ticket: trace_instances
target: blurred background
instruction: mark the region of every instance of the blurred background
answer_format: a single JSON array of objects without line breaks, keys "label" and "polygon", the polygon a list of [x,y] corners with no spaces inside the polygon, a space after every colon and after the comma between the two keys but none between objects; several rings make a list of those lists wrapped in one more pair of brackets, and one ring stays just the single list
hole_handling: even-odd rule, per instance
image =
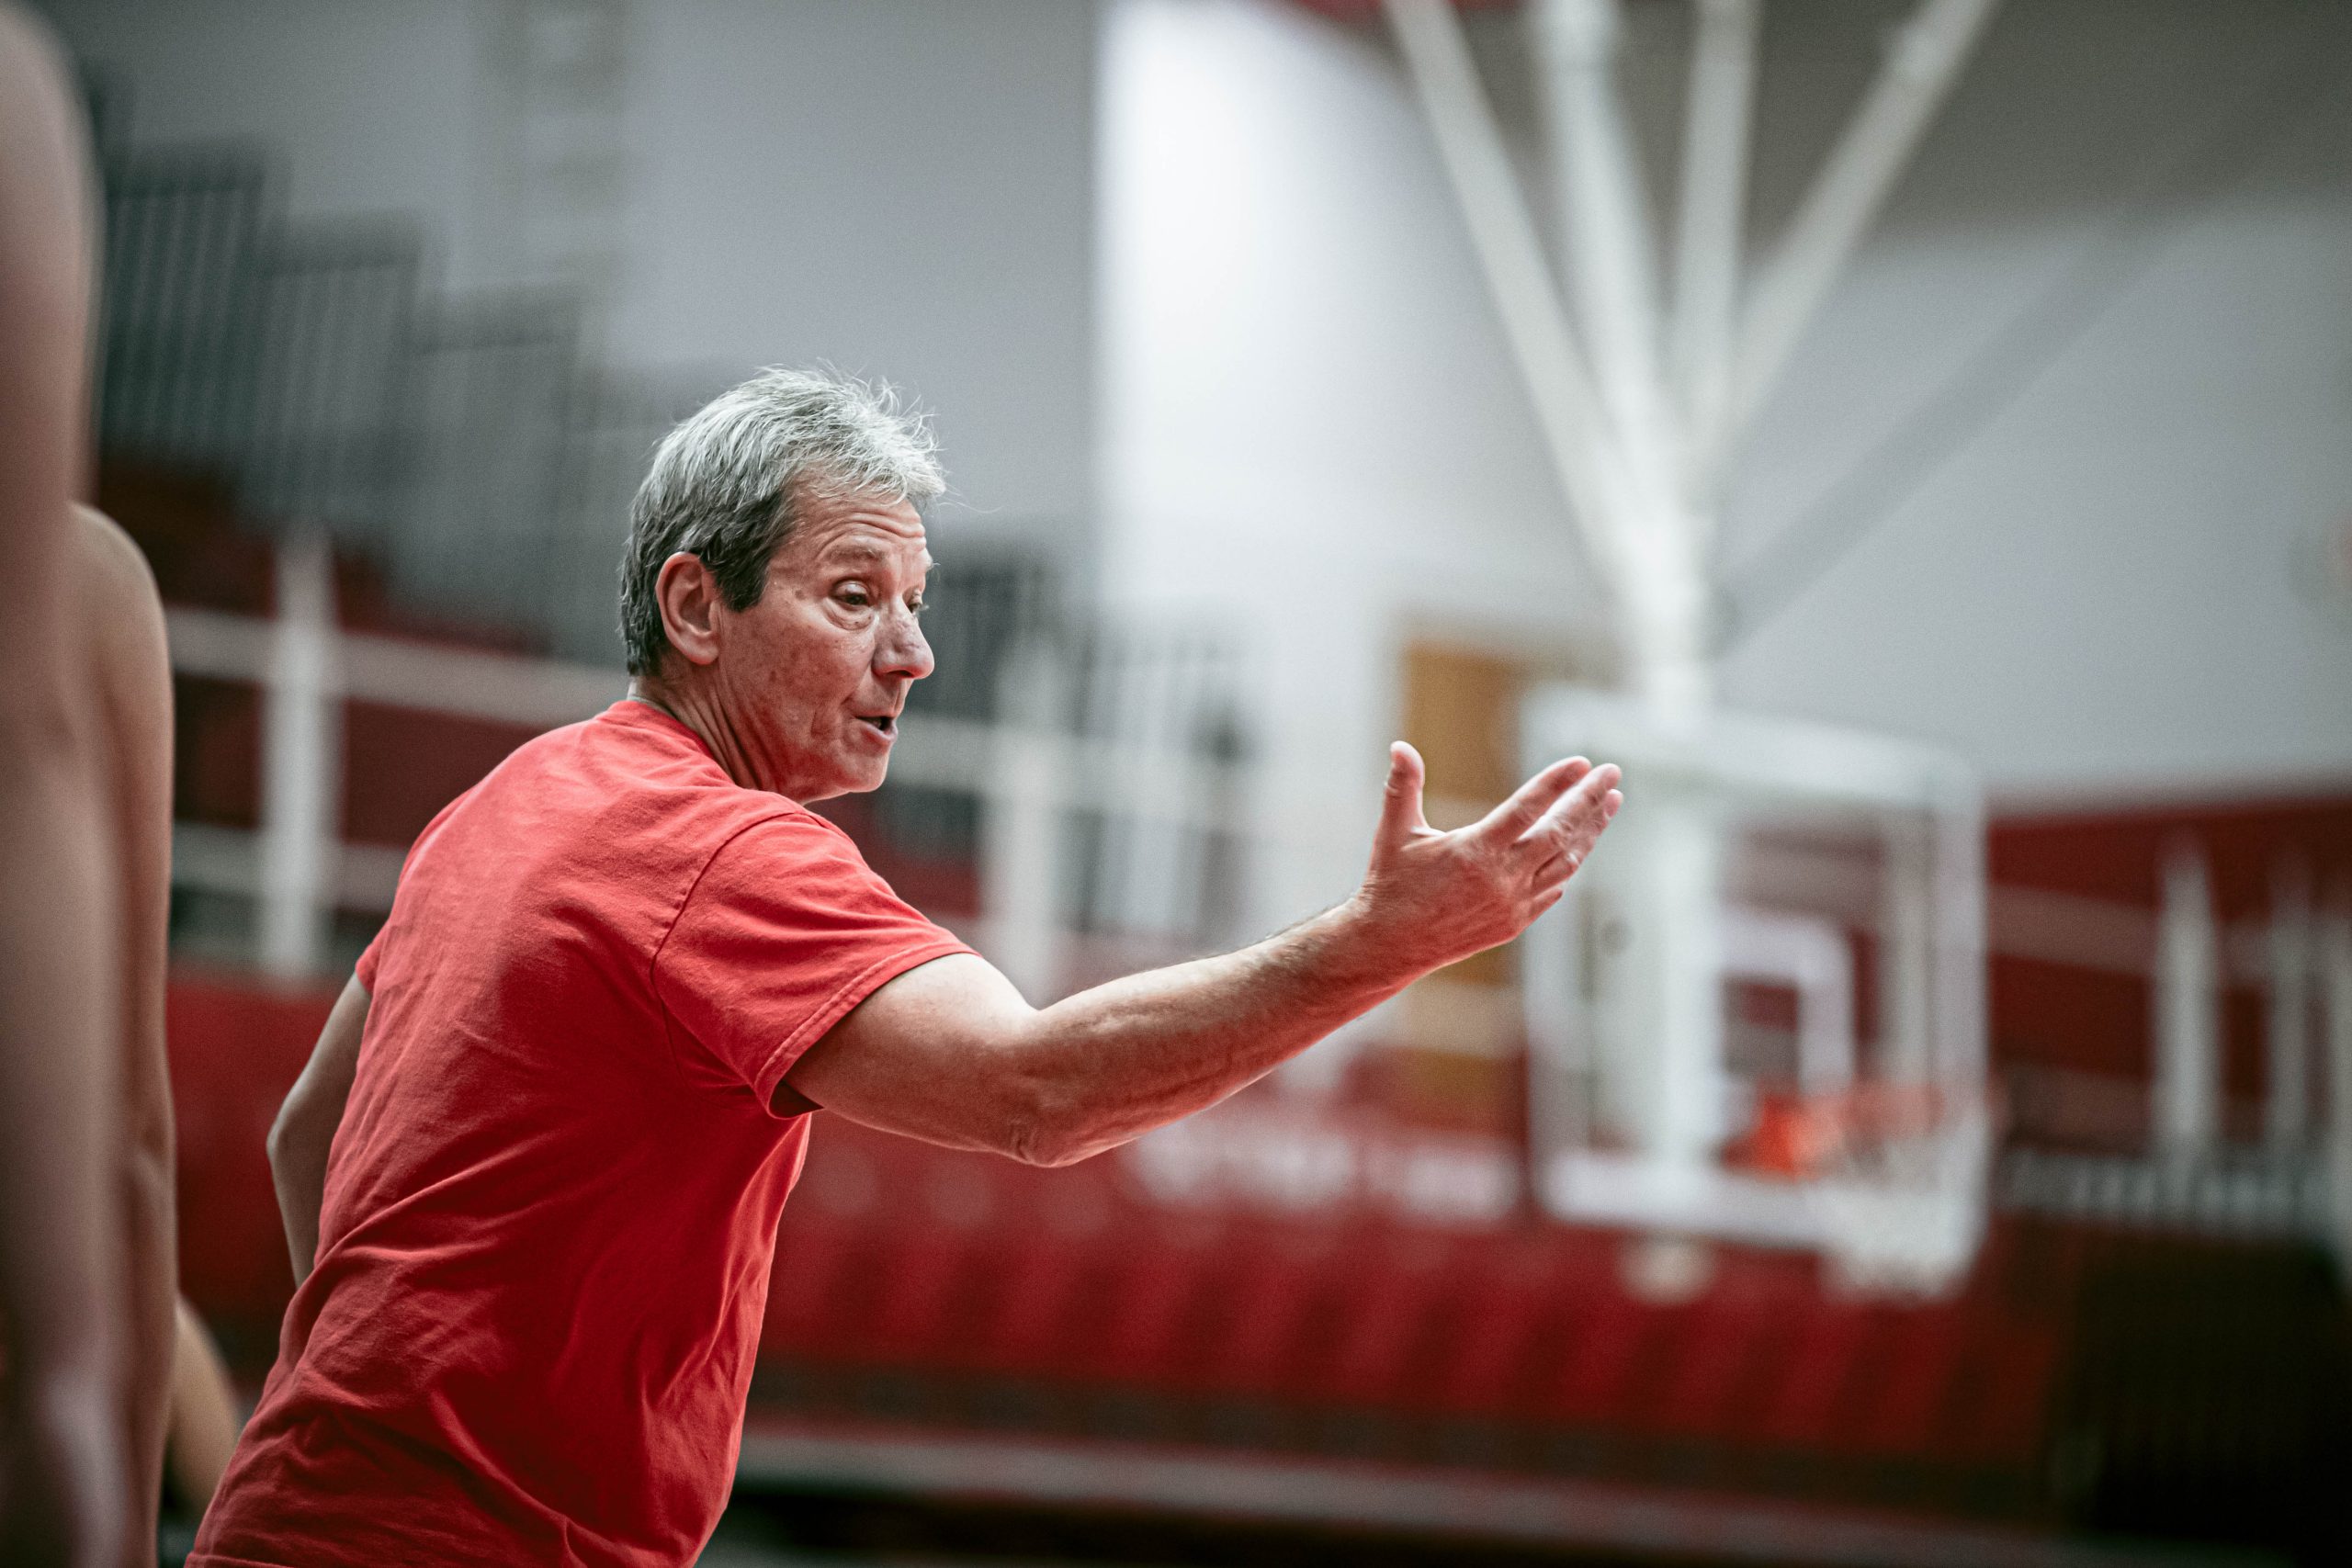
[{"label": "blurred background", "polygon": [[901,893],[986,950],[1034,998],[1258,935],[1345,896],[1359,873],[1391,737],[1423,749],[1439,825],[1469,820],[1544,757],[1587,749],[1625,763],[1630,804],[1574,897],[1520,943],[1435,976],[1223,1108],[1075,1168],[1038,1172],[824,1124],[784,1224],[735,1502],[707,1562],[2335,1562],[2351,1559],[2352,1383],[2341,1269],[2352,1225],[2352,15],[2325,0],[39,0],[84,70],[106,191],[99,496],[151,558],[168,604],[178,704],[170,1042],[179,1118],[184,1280],[251,1396],[290,1290],[262,1137],[427,818],[526,738],[620,694],[614,580],[629,494],[666,424],[760,365],[823,362],[896,381],[933,411],[956,489],[933,513],[935,676],[916,688],[888,787],[826,806]]}]

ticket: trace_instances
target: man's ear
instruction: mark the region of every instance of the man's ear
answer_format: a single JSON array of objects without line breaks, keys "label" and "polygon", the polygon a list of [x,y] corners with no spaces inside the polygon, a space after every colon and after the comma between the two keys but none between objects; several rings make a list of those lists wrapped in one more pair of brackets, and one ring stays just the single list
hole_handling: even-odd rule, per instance
[{"label": "man's ear", "polygon": [[693,665],[709,665],[718,658],[717,619],[723,600],[713,572],[697,555],[683,551],[668,556],[658,572],[654,593],[670,647]]}]

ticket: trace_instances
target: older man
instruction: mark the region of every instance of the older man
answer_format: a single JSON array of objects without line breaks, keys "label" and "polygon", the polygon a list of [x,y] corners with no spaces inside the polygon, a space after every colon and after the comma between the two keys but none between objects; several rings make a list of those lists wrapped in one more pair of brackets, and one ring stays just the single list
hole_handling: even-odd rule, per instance
[{"label": "older man", "polygon": [[1572,760],[1548,768],[1475,828],[1439,834],[1421,820],[1419,759],[1397,747],[1367,877],[1347,902],[1248,950],[1129,978],[1035,1010],[986,962],[898,899],[807,802],[880,784],[910,686],[933,667],[917,619],[931,563],[919,506],[943,484],[922,427],[857,382],[772,371],[718,399],[664,440],[637,501],[621,596],[633,694],[600,716],[528,743],[429,825],[409,857],[391,917],[347,988],[272,1138],[298,1273],[277,1365],[190,1561],[198,1565],[438,1562],[687,1563],[728,1495],[780,1209],[803,1158],[814,1107],[924,1140],[1053,1165],[1079,1159],[1219,1100],[1421,975],[1514,935],[1558,895],[1617,806],[1615,771]]}]

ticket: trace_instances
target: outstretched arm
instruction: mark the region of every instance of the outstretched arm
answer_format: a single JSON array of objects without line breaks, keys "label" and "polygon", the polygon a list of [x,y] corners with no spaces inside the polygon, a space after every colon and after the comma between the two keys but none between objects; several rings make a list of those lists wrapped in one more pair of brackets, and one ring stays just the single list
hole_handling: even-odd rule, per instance
[{"label": "outstretched arm", "polygon": [[267,1137],[267,1150],[297,1285],[306,1280],[315,1260],[328,1156],[354,1081],[361,1041],[371,999],[368,988],[355,976],[339,995],[311,1055],[282,1105]]},{"label": "outstretched arm", "polygon": [[969,954],[934,960],[884,985],[806,1054],[786,1077],[798,1093],[856,1122],[945,1145],[993,1150],[1037,1164],[1069,1164],[1215,1103],[1433,969],[1511,939],[1555,901],[1618,807],[1617,769],[1572,758],[1543,771],[1479,823],[1452,833],[1430,829],[1421,813],[1421,759],[1403,744],[1394,748],[1385,806],[1365,880],[1348,901],[1248,949],[1127,977],[1033,1010],[994,967]]}]

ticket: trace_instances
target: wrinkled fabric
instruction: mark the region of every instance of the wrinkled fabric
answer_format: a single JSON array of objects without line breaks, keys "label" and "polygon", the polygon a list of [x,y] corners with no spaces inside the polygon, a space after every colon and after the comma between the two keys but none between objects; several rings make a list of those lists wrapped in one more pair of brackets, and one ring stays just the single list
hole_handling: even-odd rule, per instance
[{"label": "wrinkled fabric", "polygon": [[408,855],[390,919],[357,967],[371,998],[353,1090],[332,1149],[315,1268],[288,1308],[277,1361],[200,1534],[191,1564],[682,1564],[693,1562],[716,1522],[732,1481],[780,1212],[805,1156],[809,1120],[782,1078],[800,1054],[876,987],[909,968],[967,947],[897,898],[838,829],[788,799],[734,785],[689,729],[649,705],[627,702],[525,745],[432,822]]}]

